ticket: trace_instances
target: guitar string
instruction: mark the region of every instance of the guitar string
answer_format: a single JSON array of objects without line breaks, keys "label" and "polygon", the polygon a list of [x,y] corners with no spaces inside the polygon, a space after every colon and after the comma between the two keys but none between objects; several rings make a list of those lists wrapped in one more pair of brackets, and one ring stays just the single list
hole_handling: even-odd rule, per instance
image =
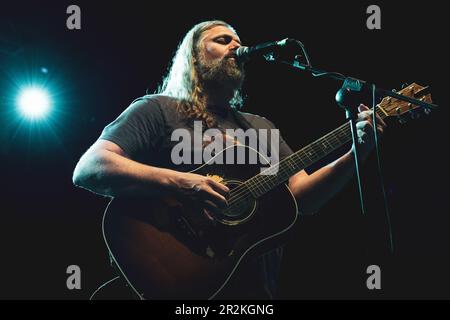
[{"label": "guitar string", "polygon": [[[281,172],[287,179],[291,176],[287,167],[286,163],[292,160],[294,164],[300,160],[306,168],[305,163],[309,162],[314,163],[320,159],[349,141],[350,133],[348,123],[344,123],[343,125],[295,153],[276,164],[266,169],[265,171],[272,170],[274,166],[281,167]],[[239,204],[244,199],[251,195],[252,189],[258,191],[259,188],[261,194],[256,196],[259,197],[281,183],[279,178],[274,178],[277,180],[273,182],[273,176],[269,177],[261,174],[256,175],[234,189],[231,191],[239,190],[233,195],[227,210],[236,209],[236,205],[240,206]],[[317,145],[332,142],[332,140],[339,145],[335,146],[331,145],[331,150],[323,152],[317,152]],[[301,153],[307,149],[309,149],[309,155],[313,154],[314,159],[309,158],[309,156],[307,161]],[[381,118],[385,118],[387,116],[377,107],[376,112]],[[264,188],[266,184],[270,188],[266,192]],[[261,189],[257,186],[261,184]],[[286,180],[283,177],[282,181]],[[301,171],[300,169],[295,172]]]},{"label": "guitar string", "polygon": [[[240,186],[245,188],[237,191],[227,209],[227,210],[232,211],[240,210],[244,207],[245,209],[246,204],[244,200],[248,200],[249,195],[253,195],[252,191],[256,192],[256,196],[259,197],[277,186],[296,172],[301,171],[297,164],[301,160],[304,169],[306,167],[305,163],[312,163],[323,157],[350,140],[350,136],[347,131],[340,130],[341,135],[340,140],[335,136],[328,137],[328,142],[334,141],[334,145],[329,144],[331,148],[324,152],[318,153],[314,147],[314,145],[308,146],[299,151],[307,151],[310,156],[313,155],[313,160],[309,156],[307,161],[300,153],[294,154],[276,165],[281,167],[280,173],[276,177],[272,176],[269,178],[263,175],[253,177]],[[261,185],[262,191],[257,188],[256,191],[253,187],[259,183]],[[258,177],[261,181],[254,179]],[[266,169],[271,171],[273,168]],[[266,188],[269,187],[267,191],[263,188]],[[335,131],[336,135],[339,132]],[[319,141],[323,143],[326,140],[322,141]]]},{"label": "guitar string", "polygon": [[[276,166],[281,166],[281,174],[286,174],[286,170],[284,166],[287,162],[292,161],[291,164],[296,162],[301,161],[303,166],[306,166],[305,163],[313,162],[314,160],[320,156],[324,156],[321,151],[320,155],[315,146],[321,144],[323,145],[327,143],[332,148],[334,149],[340,146],[334,146],[330,144],[330,142],[334,143],[343,144],[348,141],[346,138],[344,142],[341,141],[343,136],[347,128],[345,123],[341,126],[323,137],[319,139],[315,142],[303,148],[297,152],[289,156],[278,163],[265,170],[266,171],[272,170]],[[256,183],[269,183],[268,180],[273,180],[268,175],[264,175],[261,173],[247,180],[243,185],[247,184],[250,188],[255,186]],[[301,153],[305,153],[305,151],[311,156],[313,156],[312,160],[307,154],[306,157],[301,155]],[[339,139],[335,136],[339,136],[342,138]],[[262,181],[252,181],[257,179]],[[300,170],[297,167],[296,170]],[[233,189],[236,190],[237,188]]]},{"label": "guitar string", "polygon": [[[323,152],[317,152],[317,145],[321,144],[323,145],[326,141],[330,146],[329,142],[336,143],[341,145],[349,141],[348,140],[349,128],[347,127],[348,123],[344,123],[343,125],[319,139],[313,143],[307,146],[276,164],[271,167],[266,169],[265,171],[271,170],[274,166],[278,166],[284,162],[287,162],[296,158],[294,162],[300,160],[305,167],[305,158],[301,156],[302,151],[306,151],[307,148],[309,148],[308,154],[316,157],[322,157],[326,155],[328,151]],[[264,184],[268,180],[272,179],[261,173],[247,180],[244,184],[251,184],[260,183]],[[316,159],[311,159],[309,156],[306,162],[313,162],[318,160]],[[253,182],[250,180],[257,179],[263,180],[259,182]],[[337,148],[340,146],[335,146],[331,145],[332,148]],[[383,117],[384,113],[379,115]],[[258,176],[262,176],[264,178],[259,178]],[[336,137],[340,135],[340,139]],[[236,190],[237,188],[233,189]]]},{"label": "guitar string", "polygon": [[[240,210],[246,204],[242,200],[247,200],[250,194],[247,190],[252,191],[252,189],[256,192],[258,197],[261,196],[281,183],[281,181],[287,180],[290,176],[296,172],[300,171],[300,168],[297,162],[301,161],[303,165],[303,168],[306,167],[304,164],[309,162],[313,162],[309,156],[307,160],[297,154],[284,160],[276,165],[280,167],[279,172],[276,176],[267,177],[263,175],[258,177],[261,181],[247,181],[248,186],[245,190],[237,193],[232,200],[230,206],[229,204],[228,210]],[[310,148],[308,152],[311,155],[315,155],[318,159],[318,153],[314,149]],[[255,183],[256,185],[260,184],[262,189],[258,188],[254,190]],[[330,144],[331,150],[335,150],[337,148]],[[339,146],[340,145],[344,144],[334,138],[335,142],[339,142]],[[273,170],[273,166],[272,168],[266,170]]]},{"label": "guitar string", "polygon": [[[306,168],[301,153],[309,147],[309,154],[312,154],[318,158],[313,161],[308,157],[311,163],[317,161],[326,156],[329,152],[325,151],[324,154],[317,156],[318,155],[316,147],[321,143],[326,142],[328,138],[333,139],[338,142],[339,146],[335,146],[330,152],[343,145],[350,140],[349,134],[351,133],[348,129],[347,122],[340,127],[341,128],[336,129],[313,143],[307,146],[276,164],[266,170],[271,170],[275,166],[281,167],[283,176],[283,179],[279,179],[277,175],[277,181],[273,181],[273,176],[270,178],[264,177],[264,174],[260,179],[261,173],[249,179],[241,185],[233,190],[239,189],[242,185],[242,190],[240,190],[236,193],[235,198],[231,201],[232,203],[228,208],[229,211],[231,208],[236,209],[237,205],[239,210],[245,203],[241,201],[249,196],[249,192],[253,196],[251,188],[254,187],[253,190],[258,191],[258,183],[262,189],[261,195],[255,194],[258,198],[275,187],[280,184],[291,176],[288,166],[290,160],[293,169],[294,168],[299,159]],[[383,119],[387,117],[386,110],[388,109],[383,109],[380,104],[375,106],[375,112]],[[344,137],[344,142],[342,142],[336,137],[343,133]],[[268,191],[264,190],[265,184],[269,187]],[[274,186],[270,184],[274,182]]]},{"label": "guitar string", "polygon": [[[265,187],[273,188],[280,183],[280,176],[284,177],[281,181],[289,178],[291,169],[287,166],[290,164],[292,169],[293,167],[297,173],[301,169],[295,164],[301,161],[304,168],[306,164],[319,160],[317,158],[322,157],[331,152],[348,141],[347,137],[345,136],[347,124],[343,124],[343,125],[318,140],[310,145],[307,146],[276,164],[268,168],[264,172],[274,170],[274,167],[278,166],[280,172],[275,179],[273,175],[259,174],[251,178],[233,190],[240,189],[237,193],[233,195],[232,204],[228,207],[233,207],[238,202],[249,195],[248,192],[254,190],[260,196],[266,193]],[[328,150],[324,152],[317,152],[317,146],[318,144],[327,145]],[[310,156],[302,156],[300,151],[307,152]],[[340,135],[340,139],[335,136]],[[257,186],[261,184],[261,189]]]},{"label": "guitar string", "polygon": [[[305,163],[314,162],[309,156],[308,159],[298,154],[295,154],[275,165],[280,167],[279,172],[274,176],[270,176],[270,178],[264,175],[257,176],[257,178],[246,182],[246,189],[235,194],[229,206],[228,210],[238,210],[246,204],[241,200],[248,198],[249,194],[247,190],[255,192],[258,197],[261,196],[278,185],[283,181],[289,178],[294,173],[300,171],[300,168],[298,164],[299,160],[302,162],[304,169]],[[318,158],[318,152],[310,146],[309,148],[305,148],[310,156]],[[329,145],[328,150],[336,150],[335,146],[330,144],[331,140],[327,140]],[[334,142],[337,142],[342,145],[341,141],[334,138]],[[259,184],[261,188],[257,187],[255,191],[255,187]],[[268,170],[273,170],[274,166],[271,168],[266,169]],[[322,152],[321,155],[325,155]],[[330,152],[325,152],[326,154]]]},{"label": "guitar string", "polygon": [[[257,175],[247,180],[241,185],[234,189],[235,190],[243,186],[242,190],[237,192],[232,202],[235,202],[227,209],[231,208],[236,209],[236,204],[239,208],[246,204],[241,201],[247,198],[249,194],[253,196],[251,188],[253,183],[253,187],[257,186],[255,191],[258,191],[258,184],[262,187],[262,193],[256,197],[260,197],[275,187],[280,184],[291,176],[290,171],[285,164],[292,160],[294,160],[291,164],[295,169],[295,164],[298,160],[302,161],[305,169],[304,160],[301,154],[304,151],[309,147],[309,153],[311,156],[311,150],[318,159],[311,160],[308,156],[311,163],[317,161],[326,156],[329,152],[325,151],[325,153],[317,157],[318,153],[316,151],[320,141],[322,143],[328,139],[328,137],[337,141],[339,145],[333,148],[330,152],[341,146],[351,139],[351,132],[349,128],[348,123],[344,123],[342,126],[334,130],[328,134],[274,165],[266,170],[271,170],[272,167],[277,166],[282,167],[282,172],[285,176],[287,170],[287,175],[281,179],[277,178],[274,185],[271,186],[270,183],[273,182],[273,178],[264,178],[266,177],[259,178],[260,174]],[[381,103],[375,106],[375,112],[382,120],[390,115],[386,113],[387,109],[382,107],[381,108]],[[336,137],[343,133],[344,138],[344,142],[342,142]],[[268,191],[264,190],[265,183],[269,186]],[[406,90],[410,88],[409,87],[404,89]],[[258,178],[262,181],[257,181]],[[295,156],[298,159],[294,159]]]},{"label": "guitar string", "polygon": [[[273,181],[273,176],[269,177],[266,175],[259,174],[246,181],[243,185],[247,185],[250,192],[259,184],[263,187],[266,185],[270,187],[274,184],[278,184],[280,180],[279,177],[283,175],[283,180],[290,177],[289,169],[286,164],[298,162],[300,160],[305,168],[305,163],[314,162],[315,158],[319,158],[319,154],[314,146],[320,144],[324,145],[326,141],[332,150],[328,151],[325,151],[325,154],[320,153],[323,156],[339,147],[340,146],[334,146],[329,143],[333,141],[341,145],[348,141],[347,139],[343,142],[338,139],[335,135],[341,134],[341,140],[342,138],[342,134],[345,134],[346,124],[343,125],[310,145],[307,146],[276,164],[265,170],[266,171],[272,170],[276,166],[281,167],[281,174],[277,174],[277,181]],[[244,189],[244,192],[238,192],[234,197],[233,202],[237,202],[249,194]],[[306,152],[314,159],[312,159],[306,155],[307,159],[301,155],[302,151]],[[259,196],[265,193],[264,189],[261,190],[257,187],[255,191],[261,193]],[[300,169],[296,167],[296,171],[297,173]]]},{"label": "guitar string", "polygon": [[[330,152],[349,141],[350,135],[349,128],[347,127],[348,123],[344,123],[341,127],[338,128],[311,144],[300,150],[294,154],[284,159],[280,162],[274,166],[280,165],[282,166],[287,162],[294,160],[293,163],[298,162],[299,159],[305,167],[305,158],[301,156],[302,151],[306,151],[307,148],[309,148],[309,154],[315,156],[316,158],[323,157],[327,154],[327,151],[318,153],[316,146],[325,142],[330,142],[330,140],[334,140],[334,144],[335,143],[341,144],[338,146],[330,146],[333,148]],[[262,185],[266,184],[271,187],[270,183],[273,182],[273,178],[269,178],[264,175],[260,179],[261,173],[247,180],[244,184],[248,184],[248,189],[250,189],[258,183]],[[282,168],[282,172],[286,177],[284,178],[289,178],[290,174],[283,166]],[[377,109],[377,114],[384,118],[384,114]],[[312,160],[312,159],[308,157],[309,162],[317,161],[317,159]],[[239,191],[235,196],[235,202],[237,198],[238,200]],[[275,180],[275,184],[282,183]],[[341,140],[337,138],[337,135],[341,137]],[[251,181],[259,179],[262,181]],[[265,193],[264,189],[261,195]],[[271,171],[271,168],[266,169]],[[258,191],[259,187],[255,189]],[[286,170],[288,174],[286,176]]]}]

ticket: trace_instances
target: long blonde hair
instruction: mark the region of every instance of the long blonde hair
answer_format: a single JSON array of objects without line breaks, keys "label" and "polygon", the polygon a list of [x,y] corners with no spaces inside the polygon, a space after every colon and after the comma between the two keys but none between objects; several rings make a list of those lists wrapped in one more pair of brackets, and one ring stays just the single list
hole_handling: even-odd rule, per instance
[{"label": "long blonde hair", "polygon": [[[162,84],[158,89],[156,93],[166,95],[174,98],[178,100],[178,110],[183,113],[189,118],[202,120],[209,128],[215,126],[216,122],[214,118],[206,109],[206,98],[204,93],[204,89],[199,81],[199,77],[194,62],[197,57],[199,40],[203,32],[217,26],[224,26],[235,32],[235,31],[230,25],[223,21],[217,20],[213,20],[200,23],[194,26],[185,36],[179,45],[173,59],[167,75],[164,79]],[[235,93],[229,103],[231,107],[236,108],[242,106],[243,100],[240,87],[233,92]]]}]

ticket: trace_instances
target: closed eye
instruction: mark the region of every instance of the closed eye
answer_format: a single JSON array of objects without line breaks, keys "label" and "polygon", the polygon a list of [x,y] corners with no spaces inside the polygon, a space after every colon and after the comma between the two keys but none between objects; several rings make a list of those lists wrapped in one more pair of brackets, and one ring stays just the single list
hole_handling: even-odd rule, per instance
[{"label": "closed eye", "polygon": [[232,38],[228,36],[222,36],[218,38],[216,38],[216,42],[223,44],[227,44],[230,43],[230,42]]},{"label": "closed eye", "polygon": [[[216,42],[222,44],[229,44],[232,40],[233,42],[233,37],[229,35],[222,35],[215,38],[215,40]],[[235,38],[234,40],[238,43],[241,44],[239,40]]]}]

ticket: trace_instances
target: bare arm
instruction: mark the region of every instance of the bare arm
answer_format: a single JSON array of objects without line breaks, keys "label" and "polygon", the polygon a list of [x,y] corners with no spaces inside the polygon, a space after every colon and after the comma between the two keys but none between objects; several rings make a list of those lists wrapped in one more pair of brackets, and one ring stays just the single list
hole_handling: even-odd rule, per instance
[{"label": "bare arm", "polygon": [[320,208],[330,200],[343,188],[353,175],[354,167],[353,157],[350,152],[335,161],[309,175],[303,170],[290,178],[289,183],[289,187],[294,195],[298,202],[300,212],[303,214],[313,214],[320,210]]},{"label": "bare arm", "polygon": [[227,187],[208,178],[197,174],[180,172],[168,169],[151,166],[140,163],[133,160],[116,144],[110,141],[99,139],[88,150],[81,158],[76,166],[73,175],[73,183],[78,186],[98,194],[114,197],[118,196],[135,195],[158,195],[167,194],[173,192],[179,192],[188,195],[194,192],[192,187],[195,186],[199,189],[195,194],[203,199],[211,201],[218,206],[223,206],[226,202],[225,197],[229,191]]},{"label": "bare arm", "polygon": [[[313,173],[309,175],[303,170],[291,177],[289,181],[289,187],[297,200],[299,205],[299,210],[304,214],[312,214],[317,212],[325,204],[339,192],[353,176],[355,169],[355,164],[352,149],[340,158]],[[359,122],[355,125],[357,125],[358,136],[363,142],[361,146],[361,153],[362,161],[366,159],[374,146],[372,119],[371,117],[372,113],[366,106],[360,106]],[[386,125],[382,119],[377,116],[377,132],[381,135]]]},{"label": "bare arm", "polygon": [[162,173],[163,169],[144,165],[130,159],[126,153],[115,143],[105,140],[100,139],[93,144],[81,158],[76,166],[73,175],[73,183],[78,186],[99,194],[107,196],[113,196],[126,195],[135,193],[146,194],[151,194],[169,183],[166,178],[168,172]]}]

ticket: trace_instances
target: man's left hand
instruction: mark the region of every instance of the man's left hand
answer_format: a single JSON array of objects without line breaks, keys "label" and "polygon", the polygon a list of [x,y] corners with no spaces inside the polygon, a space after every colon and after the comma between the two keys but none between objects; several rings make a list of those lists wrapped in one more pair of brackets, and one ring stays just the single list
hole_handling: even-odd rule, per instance
[{"label": "man's left hand", "polygon": [[[358,137],[358,141],[360,145],[360,150],[362,158],[366,158],[375,146],[374,132],[373,127],[373,111],[365,105],[361,104],[358,108],[359,113],[356,125]],[[381,137],[385,128],[386,128],[386,124],[377,113],[376,118],[377,131],[378,137]]]}]

